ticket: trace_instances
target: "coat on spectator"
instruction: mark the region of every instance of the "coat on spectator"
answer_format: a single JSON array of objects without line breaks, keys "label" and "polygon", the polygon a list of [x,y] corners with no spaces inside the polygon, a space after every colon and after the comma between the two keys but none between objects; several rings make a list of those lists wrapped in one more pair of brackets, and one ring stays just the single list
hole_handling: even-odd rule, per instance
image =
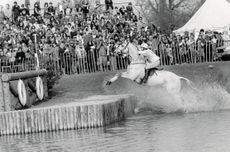
[{"label": "coat on spectator", "polygon": [[16,21],[20,15],[20,6],[16,3],[18,2],[14,2],[14,7],[13,5],[12,10],[13,20]]},{"label": "coat on spectator", "polygon": [[113,9],[113,0],[105,0],[106,10],[109,10],[110,8]]}]

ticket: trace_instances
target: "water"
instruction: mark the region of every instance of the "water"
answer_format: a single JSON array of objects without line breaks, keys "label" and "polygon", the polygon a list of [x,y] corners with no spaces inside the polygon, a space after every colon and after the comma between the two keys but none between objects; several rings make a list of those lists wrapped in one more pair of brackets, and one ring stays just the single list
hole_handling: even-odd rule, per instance
[{"label": "water", "polygon": [[188,113],[197,112],[217,111],[224,110],[229,110],[230,108],[230,95],[229,93],[224,87],[217,83],[211,83],[207,84],[203,83],[202,85],[198,86],[196,86],[197,90],[195,91],[190,88],[184,88],[181,93],[179,98],[171,98],[173,97],[165,92],[167,91],[157,90],[159,91],[149,89],[145,90],[145,94],[140,93],[140,95],[138,95],[142,102],[140,106],[143,108],[146,108],[154,110],[162,111],[166,113],[171,113],[179,111],[184,111]]},{"label": "water", "polygon": [[[198,92],[190,91],[192,90],[183,87],[182,100],[178,101],[172,99],[170,95],[165,92],[165,90],[153,88],[153,90],[139,86],[130,81],[122,80],[113,86],[112,90],[116,90],[117,94],[126,92],[127,93],[132,93],[138,96],[142,102],[141,107],[143,112],[124,121],[108,127],[96,129],[80,130],[45,133],[36,134],[0,137],[0,152],[77,152],[130,152],[230,152],[229,142],[230,144],[230,109],[230,94],[227,92],[225,87],[217,83],[209,83],[196,86],[198,88]],[[181,108],[187,112],[178,113]],[[156,111],[165,112],[162,114],[156,113]]]},{"label": "water", "polygon": [[81,130],[56,132],[14,136],[0,137],[0,151],[5,152],[77,152],[108,152],[112,151],[127,152],[132,152],[136,151],[141,152],[198,152],[224,152],[230,151],[229,142],[230,144],[230,120],[229,118],[230,112],[226,111],[220,112],[197,113],[185,114],[161,114],[143,113],[128,119],[125,122],[119,123],[109,127],[97,129]]},{"label": "water", "polygon": [[[214,81],[212,82],[201,82],[193,85],[192,87],[186,84],[182,84],[181,92],[177,95],[168,93],[166,89],[161,86],[156,86],[152,87],[139,85],[131,81],[124,78],[120,78],[111,85],[104,87],[105,91],[109,94],[133,94],[137,96],[139,101],[139,107],[145,111],[147,110],[164,112],[165,113],[172,113],[180,111],[189,113],[194,112],[202,112],[213,111],[226,110],[230,109],[230,94],[227,90],[229,89],[226,86]],[[196,90],[192,89],[196,87]]]}]

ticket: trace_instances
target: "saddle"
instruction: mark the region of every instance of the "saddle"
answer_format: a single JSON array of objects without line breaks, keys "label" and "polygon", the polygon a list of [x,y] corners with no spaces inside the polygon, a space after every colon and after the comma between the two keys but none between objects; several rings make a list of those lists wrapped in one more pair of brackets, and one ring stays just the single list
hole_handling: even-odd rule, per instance
[{"label": "saddle", "polygon": [[151,75],[152,77],[155,73],[157,75],[156,71],[161,71],[165,68],[161,67],[157,67],[155,68],[149,69],[145,71],[145,75],[143,79],[142,80],[141,84],[143,84],[147,83],[148,80]]}]

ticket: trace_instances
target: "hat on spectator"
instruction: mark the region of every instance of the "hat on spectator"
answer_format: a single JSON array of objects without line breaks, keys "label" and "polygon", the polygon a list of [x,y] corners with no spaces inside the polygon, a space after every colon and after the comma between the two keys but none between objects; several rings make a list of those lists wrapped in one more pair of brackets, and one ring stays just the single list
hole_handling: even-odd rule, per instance
[{"label": "hat on spectator", "polygon": [[142,42],[141,47],[144,48],[148,49],[148,44],[144,43],[143,44]]}]

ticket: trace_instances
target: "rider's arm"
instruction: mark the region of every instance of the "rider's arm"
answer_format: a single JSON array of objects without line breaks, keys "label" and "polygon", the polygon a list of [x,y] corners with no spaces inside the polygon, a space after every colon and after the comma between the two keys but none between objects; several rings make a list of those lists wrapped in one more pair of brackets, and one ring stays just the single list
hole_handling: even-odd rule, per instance
[{"label": "rider's arm", "polygon": [[147,55],[147,51],[138,51],[139,56],[140,55],[142,55],[146,56]]}]

